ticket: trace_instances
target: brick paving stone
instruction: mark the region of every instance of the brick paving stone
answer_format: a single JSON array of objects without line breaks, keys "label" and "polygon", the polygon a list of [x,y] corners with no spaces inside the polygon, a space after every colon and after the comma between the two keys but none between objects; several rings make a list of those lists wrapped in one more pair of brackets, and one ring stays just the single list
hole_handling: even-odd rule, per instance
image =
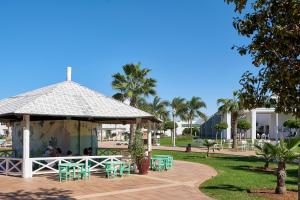
[{"label": "brick paving stone", "polygon": [[96,175],[92,175],[90,180],[70,181],[60,183],[57,178],[57,175],[37,176],[30,179],[25,179],[18,177],[14,177],[1,175],[0,178],[0,199],[2,200],[53,199],[88,199],[95,200],[99,199],[104,200],[151,200],[155,199],[174,200],[180,199],[187,200],[197,200],[201,199],[206,200],[211,198],[204,195],[198,188],[201,183],[210,178],[217,175],[217,172],[212,168],[206,165],[188,162],[176,161],[172,170],[161,172],[151,172],[145,176],[133,175],[121,178],[107,179],[102,176]]}]

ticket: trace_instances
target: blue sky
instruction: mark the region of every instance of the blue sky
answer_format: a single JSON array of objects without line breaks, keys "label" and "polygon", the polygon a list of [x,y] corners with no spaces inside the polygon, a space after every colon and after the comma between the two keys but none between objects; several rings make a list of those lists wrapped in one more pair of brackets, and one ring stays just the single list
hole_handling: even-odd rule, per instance
[{"label": "blue sky", "polygon": [[249,57],[242,57],[235,51],[230,49],[234,45],[244,44],[245,40],[238,36],[232,25],[232,19],[235,15],[232,6],[225,4],[223,0],[218,1],[180,0],[118,0],[78,1],[74,0],[24,1],[9,0],[0,2],[0,98],[3,98],[65,80],[65,69],[68,64],[73,67],[73,80],[108,95],[113,95],[115,91],[111,89],[112,74],[121,71],[121,66],[127,63],[141,62],[143,66],[152,69],[151,76],[158,81],[157,92],[162,98],[169,99],[178,96],[189,98],[193,96],[200,96],[207,104],[207,109],[203,111],[211,115],[217,110],[216,99],[231,97],[232,91],[240,87],[238,82],[243,72],[252,68]]}]

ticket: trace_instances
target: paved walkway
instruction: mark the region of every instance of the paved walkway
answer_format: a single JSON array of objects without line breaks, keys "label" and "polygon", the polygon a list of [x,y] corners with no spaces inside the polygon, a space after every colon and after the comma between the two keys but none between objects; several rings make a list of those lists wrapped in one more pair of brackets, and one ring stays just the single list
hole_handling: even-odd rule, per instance
[{"label": "paved walkway", "polygon": [[[256,155],[255,152],[256,151],[234,151],[230,149],[225,149],[221,150],[215,150],[214,153],[211,149],[210,153],[223,154],[229,155],[246,156],[252,156]],[[184,151],[186,150],[186,148],[182,147],[175,147],[157,146],[153,146],[153,149],[162,150],[182,151]],[[204,148],[198,148],[192,147],[192,152],[198,152],[205,153],[208,151]]]},{"label": "paved walkway", "polygon": [[[230,149],[225,149],[221,150],[216,150],[214,153],[211,149],[210,153],[223,154],[229,155],[246,156],[256,156],[255,151],[234,151]],[[108,142],[103,142],[99,143],[101,148],[126,148],[127,150],[128,146],[126,145],[116,145],[116,142],[112,141]],[[187,149],[184,147],[176,147],[158,146],[153,146],[153,149],[162,150],[182,151],[184,151]],[[192,147],[192,152],[197,152],[206,153],[207,150],[204,148],[200,148]]]},{"label": "paved walkway", "polygon": [[133,175],[121,178],[109,179],[104,178],[103,175],[92,175],[91,180],[71,181],[59,183],[55,175],[39,177],[34,177],[30,179],[24,179],[16,177],[2,176],[1,174],[0,189],[0,200],[13,199],[17,200],[42,199],[88,199],[94,200],[98,199],[105,200],[151,200],[155,199],[174,200],[197,200],[201,199],[206,200],[211,199],[200,192],[198,188],[201,183],[217,175],[217,172],[209,166],[200,164],[180,161],[175,161],[174,168],[166,172],[151,172],[147,175],[143,176],[137,175]]}]

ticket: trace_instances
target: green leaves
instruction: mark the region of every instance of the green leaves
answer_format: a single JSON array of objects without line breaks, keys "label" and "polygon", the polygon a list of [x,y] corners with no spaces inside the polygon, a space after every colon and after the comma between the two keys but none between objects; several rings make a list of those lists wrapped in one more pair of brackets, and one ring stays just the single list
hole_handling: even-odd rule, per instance
[{"label": "green leaves", "polygon": [[235,47],[241,55],[247,55],[251,56],[253,65],[261,69],[258,74],[254,75],[247,71],[242,77],[240,83],[242,86],[241,92],[245,103],[244,106],[249,109],[262,106],[270,99],[270,96],[277,96],[275,107],[277,112],[288,113],[293,113],[295,116],[300,117],[300,29],[300,0],[281,1],[275,0],[256,0],[252,1],[242,0],[225,0],[226,3],[231,3],[235,5],[235,10],[240,15],[234,19],[233,23],[234,27],[240,35],[250,39],[248,44],[243,45],[240,47]]},{"label": "green leaves", "polygon": [[194,118],[199,117],[205,120],[207,119],[207,116],[199,109],[206,108],[206,105],[204,101],[199,97],[197,97],[193,96],[189,102],[188,100],[186,104],[187,108],[187,115],[189,120],[193,120]]},{"label": "green leaves", "polygon": [[238,121],[237,128],[242,131],[246,131],[250,129],[251,128],[251,124],[246,120],[244,119],[242,119]]},{"label": "green leaves", "polygon": [[290,139],[286,141],[282,140],[277,144],[265,143],[264,144],[264,148],[269,152],[270,152],[271,156],[279,162],[285,162],[290,161],[299,157],[299,151],[300,139],[298,138],[293,138],[295,139]]},{"label": "green leaves", "polygon": [[129,151],[133,160],[137,163],[143,158],[145,154],[145,150],[142,138],[142,133],[140,131],[136,131],[135,135],[133,139],[133,142],[129,149]]},{"label": "green leaves", "polygon": [[221,104],[221,105],[218,110],[220,113],[224,113],[228,112],[240,114],[240,111],[241,113],[243,109],[243,105],[242,103],[239,99],[239,93],[235,92],[234,91],[233,98],[231,99],[227,99],[221,98],[217,100],[217,104]]},{"label": "green leaves", "polygon": [[216,144],[217,144],[215,141],[211,140],[205,139],[203,143],[204,146],[208,148],[212,147]]},{"label": "green leaves", "polygon": [[130,100],[130,105],[136,107],[138,106],[138,102],[140,98],[146,97],[150,95],[155,95],[156,93],[155,86],[156,88],[156,80],[152,78],[148,77],[148,76],[151,71],[150,69],[146,68],[141,69],[141,64],[139,63],[137,64],[127,64],[123,66],[123,74],[119,73],[114,74],[112,77],[113,77],[112,86],[114,89],[118,91],[119,92],[112,97],[114,97],[119,100],[123,101],[127,99]]},{"label": "green leaves", "polygon": [[225,122],[221,122],[223,121],[220,122],[216,124],[215,123],[214,129],[218,130],[216,131],[221,131],[227,129],[228,128],[228,124]]},{"label": "green leaves", "polygon": [[293,128],[297,129],[300,128],[300,120],[292,119],[290,119],[286,121],[283,123],[284,128],[285,127],[287,127],[291,129]]}]

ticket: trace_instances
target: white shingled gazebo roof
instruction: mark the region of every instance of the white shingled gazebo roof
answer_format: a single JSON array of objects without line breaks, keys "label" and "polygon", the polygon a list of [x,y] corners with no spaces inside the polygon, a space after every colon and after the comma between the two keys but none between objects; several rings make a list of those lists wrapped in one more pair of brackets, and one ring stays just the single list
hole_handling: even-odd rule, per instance
[{"label": "white shingled gazebo roof", "polygon": [[5,119],[15,119],[24,115],[29,115],[34,118],[59,118],[99,120],[132,120],[138,118],[157,121],[153,115],[128,105],[90,89],[72,81],[69,73],[68,80],[63,82],[45,87],[22,94],[0,100],[0,118]]}]

